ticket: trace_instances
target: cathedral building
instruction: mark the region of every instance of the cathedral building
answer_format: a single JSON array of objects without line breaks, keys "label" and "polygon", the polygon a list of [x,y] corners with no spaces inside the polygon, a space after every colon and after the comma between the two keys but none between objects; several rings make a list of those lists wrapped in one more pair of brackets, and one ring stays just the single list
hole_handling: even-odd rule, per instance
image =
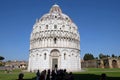
[{"label": "cathedral building", "polygon": [[80,55],[80,36],[78,31],[78,27],[73,22],[70,18],[70,17],[63,13],[62,12],[61,8],[57,5],[56,4],[52,6],[49,12],[49,13],[43,15],[40,19],[36,20],[35,24],[33,25],[33,29],[31,33],[30,39],[30,43],[29,58],[28,71],[32,71],[39,70],[41,71],[45,69],[51,69],[51,70],[56,68],[59,69],[65,69],[68,71],[77,71],[81,70]]}]

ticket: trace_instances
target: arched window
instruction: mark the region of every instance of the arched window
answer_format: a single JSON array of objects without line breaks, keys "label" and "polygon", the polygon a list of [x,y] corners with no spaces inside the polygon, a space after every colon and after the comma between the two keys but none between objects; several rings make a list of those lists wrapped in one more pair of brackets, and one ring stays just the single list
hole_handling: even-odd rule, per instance
[{"label": "arched window", "polygon": [[65,25],[62,25],[63,29],[65,28]]},{"label": "arched window", "polygon": [[66,17],[66,20],[68,20],[68,17]]},{"label": "arched window", "polygon": [[71,30],[71,27],[68,28]]},{"label": "arched window", "polygon": [[46,25],[46,29],[48,29],[48,25]]},{"label": "arched window", "polygon": [[38,52],[36,55],[36,60],[38,60]]},{"label": "arched window", "polygon": [[57,39],[55,37],[54,40],[54,44],[56,44]]},{"label": "arched window", "polygon": [[54,17],[57,18],[57,16]]},{"label": "arched window", "polygon": [[57,29],[57,25],[54,25],[54,29]]},{"label": "arched window", "polygon": [[44,60],[46,60],[46,53],[44,53]]},{"label": "arched window", "polygon": [[64,61],[66,58],[66,53],[64,53]]},{"label": "arched window", "polygon": [[38,56],[38,52],[36,55]]},{"label": "arched window", "polygon": [[40,20],[43,21],[43,18]]}]

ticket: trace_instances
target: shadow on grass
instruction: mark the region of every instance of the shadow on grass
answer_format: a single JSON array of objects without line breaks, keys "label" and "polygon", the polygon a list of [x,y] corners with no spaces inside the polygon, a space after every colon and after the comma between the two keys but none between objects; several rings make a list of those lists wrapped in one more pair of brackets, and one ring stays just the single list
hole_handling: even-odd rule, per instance
[{"label": "shadow on grass", "polygon": [[[36,77],[35,77],[31,79],[22,79],[25,80],[36,80]],[[15,79],[18,80],[20,79]]]},{"label": "shadow on grass", "polygon": [[[100,80],[101,78],[101,76],[100,75],[90,74],[74,74],[74,76],[75,80]],[[106,80],[120,80],[120,77],[106,77]]]},{"label": "shadow on grass", "polygon": [[[90,74],[74,74],[74,80],[100,80],[101,75],[100,77],[100,75]],[[106,77],[106,80],[120,80],[120,77]],[[35,77],[31,79],[23,79],[26,80],[36,80],[36,77]]]}]

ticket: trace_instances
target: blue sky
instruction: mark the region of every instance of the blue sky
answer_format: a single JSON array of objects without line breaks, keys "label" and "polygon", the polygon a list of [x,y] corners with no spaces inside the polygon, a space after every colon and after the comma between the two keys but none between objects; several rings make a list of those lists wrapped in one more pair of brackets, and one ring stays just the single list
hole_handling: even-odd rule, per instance
[{"label": "blue sky", "polygon": [[79,29],[81,41],[80,40],[81,52],[81,58],[83,57],[85,53],[91,53],[95,56],[98,56],[100,52],[101,53],[112,55],[110,54],[120,55],[120,4],[120,0],[0,0],[0,55],[5,57],[5,60],[28,60],[29,52],[29,43],[30,35],[31,31],[36,19],[42,17],[43,14],[48,13],[52,5],[57,4],[61,7],[62,11],[69,16],[78,27]]}]

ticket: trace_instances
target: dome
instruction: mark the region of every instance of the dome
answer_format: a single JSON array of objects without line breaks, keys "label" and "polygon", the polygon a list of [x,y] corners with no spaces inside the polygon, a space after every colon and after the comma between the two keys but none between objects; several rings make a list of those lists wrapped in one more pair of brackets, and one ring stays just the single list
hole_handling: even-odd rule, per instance
[{"label": "dome", "polygon": [[[49,13],[46,14],[41,17],[40,19],[36,20],[36,22],[33,27],[33,30],[31,34],[31,44],[35,41],[34,40],[38,39],[42,39],[47,38],[45,39],[52,37],[54,41],[54,37],[56,39],[61,38],[59,39],[64,38],[64,39],[66,38],[70,40],[74,40],[78,42],[79,43],[80,38],[79,35],[77,28],[77,27],[72,21],[69,16],[65,15],[67,14],[62,13],[62,11],[59,6],[55,4],[56,5],[53,5],[49,12]],[[75,45],[74,47],[75,49],[75,47],[78,48],[79,50],[79,48],[76,43],[76,46]],[[31,49],[32,48],[36,48],[38,47],[33,47],[33,45],[31,45]],[[61,45],[57,46],[60,47],[61,47]],[[68,46],[71,47],[73,48],[73,47],[73,46]]]},{"label": "dome", "polygon": [[44,15],[40,18],[40,21],[53,20],[53,19],[57,20],[55,19],[60,20],[64,21],[63,20],[70,22],[72,22],[72,20],[68,17],[70,16],[65,15],[67,14],[62,13],[62,11],[60,7],[56,4],[52,6],[49,12],[50,13],[48,13]]}]

